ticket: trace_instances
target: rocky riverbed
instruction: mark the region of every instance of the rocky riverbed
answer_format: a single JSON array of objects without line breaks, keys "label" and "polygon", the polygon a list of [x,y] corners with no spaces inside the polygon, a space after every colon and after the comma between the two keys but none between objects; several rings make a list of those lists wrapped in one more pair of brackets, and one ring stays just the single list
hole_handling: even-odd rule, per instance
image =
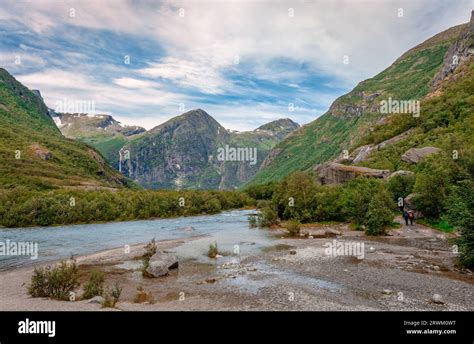
[{"label": "rocky riverbed", "polygon": [[[179,268],[170,270],[167,276],[156,278],[143,278],[141,272],[141,257],[144,252],[143,245],[133,245],[125,255],[123,248],[109,250],[77,258],[81,275],[81,282],[85,282],[89,271],[97,268],[106,272],[106,284],[111,285],[117,282],[124,288],[115,309],[105,308],[89,300],[69,301],[57,301],[44,298],[31,298],[26,293],[26,286],[30,280],[33,268],[26,267],[0,273],[0,310],[296,310],[345,310],[474,310],[474,278],[472,272],[455,267],[455,252],[450,241],[453,236],[419,225],[402,227],[391,231],[387,236],[375,238],[367,237],[361,232],[350,230],[347,224],[303,228],[304,237],[287,237],[283,229],[271,229],[274,238],[268,246],[244,255],[237,251],[229,252],[215,259],[207,258],[204,250],[196,256],[183,254],[184,249],[210,240],[206,236],[158,242],[158,250],[178,256]],[[151,302],[135,303],[134,299],[139,287],[152,296]],[[242,239],[240,246],[254,244]]]}]

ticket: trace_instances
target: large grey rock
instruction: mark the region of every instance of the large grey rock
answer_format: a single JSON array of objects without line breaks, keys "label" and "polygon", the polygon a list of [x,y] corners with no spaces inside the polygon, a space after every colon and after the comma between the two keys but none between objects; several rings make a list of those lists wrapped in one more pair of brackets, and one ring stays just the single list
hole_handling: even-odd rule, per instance
[{"label": "large grey rock", "polygon": [[407,151],[401,156],[401,160],[410,163],[417,163],[423,158],[429,155],[438,153],[442,150],[441,149],[434,147],[425,147],[421,148],[412,148]]},{"label": "large grey rock", "polygon": [[364,167],[343,165],[335,162],[328,163],[317,165],[314,169],[317,177],[317,181],[322,184],[340,184],[360,176],[363,176],[371,178],[386,178],[390,174],[390,170],[381,170],[368,168]]},{"label": "large grey rock", "polygon": [[356,164],[363,161],[367,159],[367,158],[370,154],[374,148],[374,145],[365,145],[360,147],[359,147],[353,152],[353,156],[352,163],[355,164]]},{"label": "large grey rock", "polygon": [[405,209],[409,210],[413,210],[415,214],[415,217],[419,217],[421,214],[416,208],[415,204],[414,203],[414,199],[415,199],[420,196],[419,195],[418,193],[411,193],[413,194],[409,194],[408,196],[404,198],[404,205]]},{"label": "large grey rock", "polygon": [[178,268],[179,265],[177,257],[168,253],[161,252],[157,252],[150,258],[149,265],[146,271],[150,276],[155,277],[159,277],[164,276],[168,274],[169,270],[173,269]]},{"label": "large grey rock", "polygon": [[376,151],[399,142],[411,135],[415,131],[414,127],[400,134],[386,140],[377,144],[370,144],[362,146],[357,147],[356,149],[352,151],[348,158],[346,158],[342,155],[334,162],[338,162],[347,161],[353,163],[351,164],[356,164],[366,160],[370,155],[374,151]]}]

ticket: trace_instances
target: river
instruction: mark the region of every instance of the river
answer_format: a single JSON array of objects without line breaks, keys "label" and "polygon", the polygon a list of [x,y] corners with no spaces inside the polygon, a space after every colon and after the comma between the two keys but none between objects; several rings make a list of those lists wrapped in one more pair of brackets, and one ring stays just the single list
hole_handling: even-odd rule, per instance
[{"label": "river", "polygon": [[214,215],[184,217],[168,219],[160,219],[63,226],[18,228],[10,229],[0,229],[0,243],[6,244],[31,243],[37,244],[38,254],[36,260],[27,255],[3,255],[0,248],[0,271],[7,270],[33,264],[68,258],[72,255],[76,256],[89,254],[104,250],[147,242],[154,238],[158,241],[181,238],[196,237],[201,237],[180,248],[179,256],[198,259],[205,259],[205,254],[210,243],[217,242],[221,252],[232,252],[237,249],[244,254],[268,245],[272,239],[272,235],[267,231],[255,229],[249,229],[247,217],[254,210],[237,210],[224,212]]}]

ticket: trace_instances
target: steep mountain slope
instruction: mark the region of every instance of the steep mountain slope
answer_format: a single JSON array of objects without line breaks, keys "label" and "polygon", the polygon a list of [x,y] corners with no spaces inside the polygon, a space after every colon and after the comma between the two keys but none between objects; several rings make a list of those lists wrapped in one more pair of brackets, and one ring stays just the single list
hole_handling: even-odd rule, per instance
[{"label": "steep mountain slope", "polygon": [[374,77],[358,84],[351,92],[338,98],[324,115],[296,131],[273,148],[257,173],[248,184],[258,184],[278,180],[294,171],[309,169],[315,165],[335,158],[344,150],[348,150],[352,147],[372,130],[375,125],[382,124],[386,119],[386,114],[380,113],[380,105],[382,101],[387,101],[391,98],[398,101],[419,100],[436,88],[437,81],[440,77],[448,50],[452,48],[469,25],[464,24],[449,29],[427,40],[404,54],[389,67]]},{"label": "steep mountain slope", "polygon": [[474,11],[470,23],[450,47],[444,59],[442,67],[432,81],[432,89],[421,102],[420,109],[420,117],[413,120],[402,114],[394,114],[388,117],[384,124],[375,126],[371,133],[357,142],[356,146],[364,145],[363,147],[373,146],[402,133],[410,133],[401,140],[371,151],[369,155],[358,163],[359,165],[376,168],[383,168],[393,170],[416,170],[415,166],[399,158],[409,149],[425,147],[433,147],[440,148],[445,156],[463,166],[470,176],[474,176],[474,136],[472,135],[474,127]]},{"label": "steep mountain slope", "polygon": [[47,107],[39,96],[28,89],[16,80],[4,68],[0,71],[0,188],[12,188],[18,186],[40,190],[61,187],[86,188],[114,188],[126,185],[127,180],[107,164],[99,153],[90,146],[65,138],[58,129],[49,115]]},{"label": "steep mountain slope", "polygon": [[[193,188],[212,189],[216,188],[225,189],[237,187],[250,178],[257,170],[271,148],[291,131],[299,126],[290,120],[279,120],[250,132],[229,132],[203,110],[197,109],[176,117],[150,130],[141,137],[133,140],[124,146],[122,152],[129,152],[130,158],[123,162],[121,168],[124,174],[132,178],[142,185],[151,188]],[[239,148],[244,149],[239,156],[219,154],[220,149],[230,151]]]},{"label": "steep mountain slope", "polygon": [[100,114],[96,115],[64,113],[57,113],[50,109],[49,113],[64,136],[79,140],[92,146],[100,152],[112,166],[118,168],[119,160],[119,150],[129,141],[137,137],[146,131],[144,128],[137,126],[124,126],[110,115]]}]

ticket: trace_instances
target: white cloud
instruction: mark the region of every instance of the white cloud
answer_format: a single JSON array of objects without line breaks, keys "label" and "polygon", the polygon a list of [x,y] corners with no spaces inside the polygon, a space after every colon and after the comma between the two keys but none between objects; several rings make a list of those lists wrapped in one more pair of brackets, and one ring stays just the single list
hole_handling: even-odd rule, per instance
[{"label": "white cloud", "polygon": [[223,93],[223,87],[226,83],[225,79],[220,74],[215,65],[212,65],[211,61],[206,62],[202,61],[199,62],[171,57],[167,57],[158,63],[150,63],[149,67],[138,70],[137,73],[152,78],[161,78],[173,81],[176,84],[180,86],[195,88],[205,93],[214,94]]},{"label": "white cloud", "polygon": [[[153,88],[142,88],[139,90],[132,88],[126,88],[112,84],[108,84],[95,80],[87,75],[68,71],[54,69],[40,72],[21,75],[17,76],[17,79],[31,89],[39,89],[46,103],[49,107],[54,108],[57,102],[61,102],[65,99],[72,101],[95,101],[96,113],[111,113],[110,109],[116,110],[119,109],[123,112],[133,113],[138,110],[148,108],[157,109],[164,108],[162,109],[178,108],[178,104],[186,100],[186,96],[179,94],[157,90]],[[140,125],[140,120],[138,117],[135,124]]]},{"label": "white cloud", "polygon": [[[280,116],[284,110],[286,99],[279,100],[282,104],[262,105],[258,103],[203,105],[198,98],[176,93],[169,83],[203,93],[207,96],[232,94],[244,98],[246,94],[271,96],[272,89],[245,88],[234,84],[228,73],[286,85],[299,93],[305,108],[295,114],[295,120],[306,122],[315,117],[323,104],[328,106],[335,95],[315,92],[318,86],[344,88],[348,89],[363,79],[370,77],[385,68],[404,52],[432,35],[449,27],[470,20],[470,0],[444,1],[307,1],[191,1],[164,0],[158,3],[129,1],[74,1],[60,2],[53,0],[31,1],[3,0],[0,12],[0,19],[16,24],[21,23],[45,39],[54,39],[67,25],[131,34],[138,40],[142,37],[156,40],[163,49],[165,55],[147,62],[147,66],[137,70],[109,65],[99,66],[112,75],[110,83],[95,80],[93,69],[82,68],[84,74],[58,69],[43,70],[47,65],[41,60],[29,60],[33,66],[37,61],[39,72],[22,75],[19,79],[30,87],[40,89],[48,102],[67,97],[93,99],[106,110],[112,109],[128,119],[149,124],[155,119],[160,121],[178,113],[177,107],[180,102],[191,103],[206,110],[231,128],[242,129],[254,128],[258,122]],[[326,76],[321,85],[308,86],[304,81],[310,75]],[[289,69],[278,61],[288,61],[305,67]],[[84,53],[78,46],[78,55],[70,57],[80,62]],[[404,8],[404,18],[397,17],[399,7]],[[349,56],[349,65],[343,64],[343,55]],[[294,8],[294,17],[288,15],[288,8]],[[69,17],[71,7],[75,9],[75,17]],[[179,16],[179,8],[184,8],[184,17]],[[140,113],[144,120],[133,116]],[[11,62],[11,56],[4,59]],[[237,57],[240,64],[234,64]]]},{"label": "white cloud", "polygon": [[137,89],[148,88],[157,87],[157,84],[149,81],[136,79],[132,78],[123,77],[121,78],[117,78],[113,80],[114,84],[127,88],[132,88]]}]

